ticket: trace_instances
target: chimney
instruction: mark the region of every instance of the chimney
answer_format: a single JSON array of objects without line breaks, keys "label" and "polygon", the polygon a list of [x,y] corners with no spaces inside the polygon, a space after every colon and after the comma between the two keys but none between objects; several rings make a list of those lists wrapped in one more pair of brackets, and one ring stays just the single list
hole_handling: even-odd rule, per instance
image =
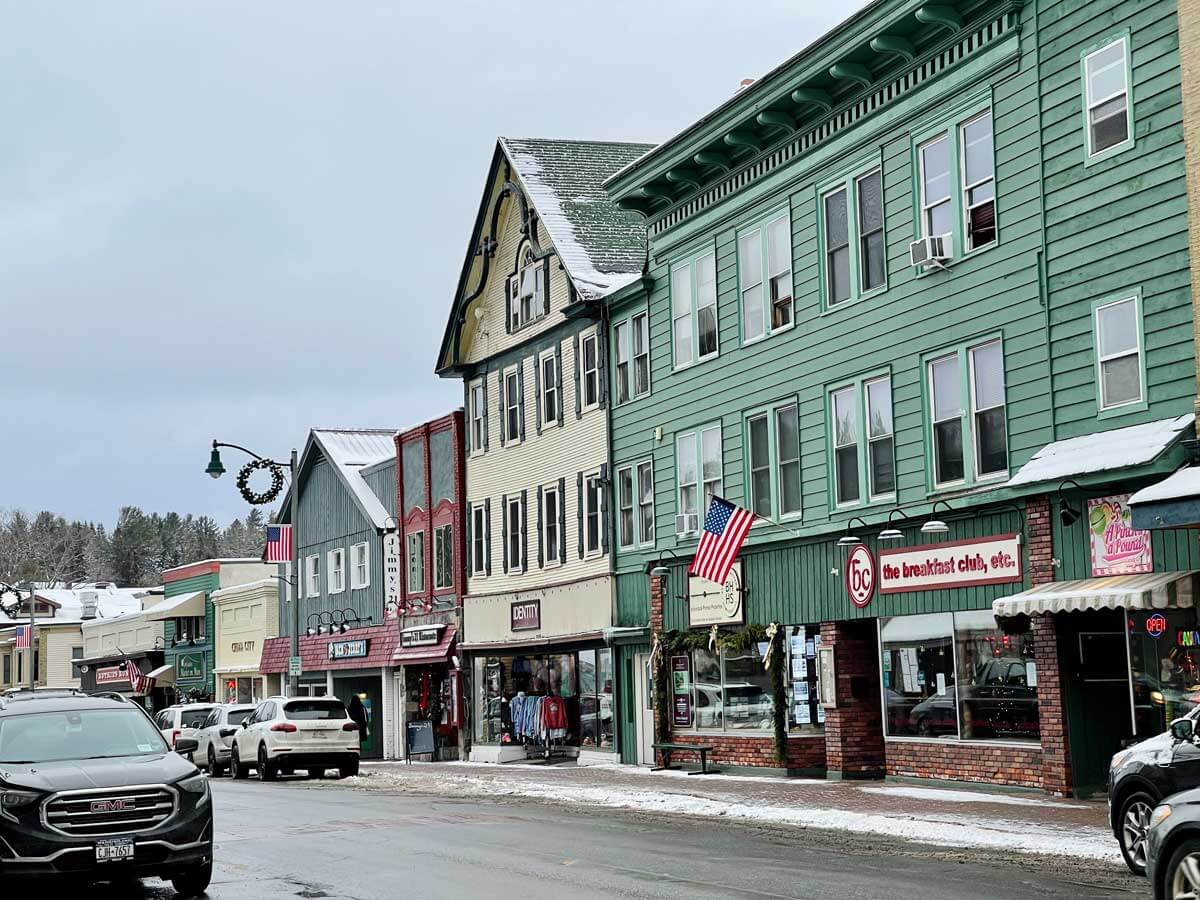
[{"label": "chimney", "polygon": [[97,616],[98,594],[93,590],[80,592],[81,608],[81,618],[84,620],[94,620]]},{"label": "chimney", "polygon": [[755,79],[753,78],[743,78],[740,83],[738,87],[738,92],[740,92],[748,87],[754,83]]}]

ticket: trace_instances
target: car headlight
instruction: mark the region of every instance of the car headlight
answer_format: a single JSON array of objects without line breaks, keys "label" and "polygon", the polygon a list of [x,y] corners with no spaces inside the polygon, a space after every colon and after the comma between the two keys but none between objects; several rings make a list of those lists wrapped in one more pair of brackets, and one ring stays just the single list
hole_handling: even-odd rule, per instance
[{"label": "car headlight", "polygon": [[209,796],[209,783],[208,778],[204,773],[199,773],[177,782],[177,786],[182,790],[193,794],[200,795],[197,801],[197,805],[201,805],[207,801]]},{"label": "car headlight", "polygon": [[33,804],[38,800],[40,795],[34,792],[25,791],[8,788],[0,788],[0,815],[12,821],[17,822],[15,815],[10,811]]},{"label": "car headlight", "polygon": [[1113,756],[1110,765],[1110,771],[1114,771],[1126,762],[1132,755],[1133,751],[1131,750],[1126,750],[1119,752]]},{"label": "car headlight", "polygon": [[1154,809],[1149,820],[1148,828],[1154,828],[1169,818],[1172,813],[1172,807],[1168,804],[1162,804]]}]

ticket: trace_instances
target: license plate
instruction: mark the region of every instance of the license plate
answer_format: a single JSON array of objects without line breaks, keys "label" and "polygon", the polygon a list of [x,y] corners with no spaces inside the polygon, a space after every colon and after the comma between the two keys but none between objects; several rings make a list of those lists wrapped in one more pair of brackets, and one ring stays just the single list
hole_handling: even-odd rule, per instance
[{"label": "license plate", "polygon": [[132,838],[116,839],[99,842],[95,845],[96,862],[100,863],[116,861],[130,860],[134,859],[135,845]]}]

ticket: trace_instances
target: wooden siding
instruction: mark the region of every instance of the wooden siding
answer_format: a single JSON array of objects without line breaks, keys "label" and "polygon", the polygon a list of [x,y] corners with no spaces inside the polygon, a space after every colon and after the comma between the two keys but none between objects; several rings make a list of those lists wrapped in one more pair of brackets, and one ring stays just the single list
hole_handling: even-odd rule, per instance
[{"label": "wooden siding", "polygon": [[203,677],[201,681],[188,683],[181,690],[199,689],[206,690],[212,685],[213,652],[212,648],[215,635],[216,623],[211,593],[220,587],[220,573],[219,568],[208,573],[168,582],[164,586],[164,599],[168,599],[192,592],[205,591],[205,641],[195,646],[171,647],[176,635],[175,623],[173,619],[164,620],[163,627],[165,648],[165,662],[172,664],[176,655],[183,653],[202,653],[204,658]]},{"label": "wooden siding", "polygon": [[362,477],[390,515],[396,517],[397,484],[395,463],[391,462],[386,465],[371,468],[363,473]]},{"label": "wooden siding", "polygon": [[636,627],[649,625],[649,577],[644,570],[624,572],[615,577],[616,603],[617,620],[615,624],[619,627]]}]

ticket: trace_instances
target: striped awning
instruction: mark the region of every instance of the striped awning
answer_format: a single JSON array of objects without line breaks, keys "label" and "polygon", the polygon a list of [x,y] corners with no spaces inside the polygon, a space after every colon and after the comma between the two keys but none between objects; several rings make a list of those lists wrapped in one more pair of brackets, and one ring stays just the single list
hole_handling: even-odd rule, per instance
[{"label": "striped awning", "polygon": [[1200,585],[1200,570],[1129,575],[1121,575],[1046,584],[993,602],[993,613],[997,618],[1014,616],[1103,609],[1148,610],[1192,607]]}]

